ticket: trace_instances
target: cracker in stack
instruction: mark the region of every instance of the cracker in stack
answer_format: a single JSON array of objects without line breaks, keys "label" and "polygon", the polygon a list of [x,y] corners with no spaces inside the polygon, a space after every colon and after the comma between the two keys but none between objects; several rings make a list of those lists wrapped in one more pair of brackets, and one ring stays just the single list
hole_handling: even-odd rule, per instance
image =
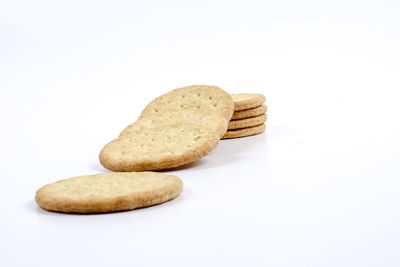
[{"label": "cracker in stack", "polygon": [[224,135],[223,139],[237,138],[259,134],[265,131],[266,128],[265,123],[267,120],[267,115],[265,114],[267,110],[267,106],[263,105],[266,99],[264,95],[260,94],[248,94],[233,94],[231,95],[234,102],[234,112],[230,121],[229,120],[228,129]]},{"label": "cracker in stack", "polygon": [[115,171],[140,171],[168,169],[184,165],[197,160],[214,150],[225,133],[228,127],[228,123],[233,113],[234,105],[231,95],[216,86],[196,85],[176,89],[153,100],[142,112],[138,120],[122,131],[118,138],[105,145],[100,154],[100,162],[105,168]]}]

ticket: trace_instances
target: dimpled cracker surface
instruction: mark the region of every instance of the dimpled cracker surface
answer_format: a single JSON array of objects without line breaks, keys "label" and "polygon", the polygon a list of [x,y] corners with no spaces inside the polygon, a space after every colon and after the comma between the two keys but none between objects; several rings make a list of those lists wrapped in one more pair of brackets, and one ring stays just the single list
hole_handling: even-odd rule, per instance
[{"label": "dimpled cracker surface", "polygon": [[[199,159],[215,149],[227,127],[227,122],[223,116],[214,116],[214,119],[219,118],[213,123],[207,126],[204,121],[196,120],[191,116],[187,117],[184,115],[167,120],[163,120],[163,116],[169,116],[165,114],[160,117],[154,115],[141,119],[129,126],[121,133],[119,137],[106,145],[102,150],[100,154],[100,162],[104,167],[114,171],[137,171],[166,169],[181,166]],[[157,119],[162,121],[157,123]]]},{"label": "dimpled cracker surface", "polygon": [[252,117],[258,116],[264,114],[267,110],[267,106],[263,105],[262,105],[255,108],[238,111],[235,111],[232,116],[232,120],[249,118]]},{"label": "dimpled cracker surface", "polygon": [[264,114],[264,115],[257,116],[255,117],[237,120],[231,120],[228,125],[228,130],[238,129],[250,127],[259,125],[267,121],[267,115]]},{"label": "dimpled cracker surface", "polygon": [[223,138],[223,139],[227,139],[243,137],[259,134],[265,131],[266,127],[265,124],[261,124],[261,125],[251,127],[235,130],[228,130],[225,134]]},{"label": "dimpled cracker surface", "polygon": [[178,122],[184,123],[188,123],[201,125],[204,129],[215,130],[219,132],[221,137],[223,136],[227,129],[227,121],[222,115],[211,112],[206,112],[202,110],[195,110],[188,109],[184,110],[171,110],[165,113],[149,115],[141,118],[133,124],[128,126],[126,129],[121,132],[120,137],[127,136],[125,135],[136,134],[132,130],[134,127],[137,131],[141,128],[137,126],[150,127],[174,124]]},{"label": "dimpled cracker surface", "polygon": [[231,118],[234,107],[232,97],[226,92],[216,86],[198,85],[194,85],[175,89],[155,99],[149,104],[146,107],[141,114],[141,118],[149,115],[150,114],[156,114],[165,113],[171,110],[180,109],[178,110],[192,109],[212,113],[217,113],[223,116],[228,122]]},{"label": "dimpled cracker surface", "polygon": [[243,110],[247,109],[254,108],[261,105],[265,102],[266,99],[264,95],[260,94],[240,93],[238,94],[231,94],[232,98],[234,102],[234,111]]},{"label": "dimpled cracker surface", "polygon": [[128,210],[159,204],[177,197],[182,191],[183,185],[182,181],[176,176],[152,172],[133,172],[129,173],[115,173],[99,174],[75,177],[59,181],[44,186],[37,191],[35,199],[39,206],[47,210],[68,213],[99,213]]}]

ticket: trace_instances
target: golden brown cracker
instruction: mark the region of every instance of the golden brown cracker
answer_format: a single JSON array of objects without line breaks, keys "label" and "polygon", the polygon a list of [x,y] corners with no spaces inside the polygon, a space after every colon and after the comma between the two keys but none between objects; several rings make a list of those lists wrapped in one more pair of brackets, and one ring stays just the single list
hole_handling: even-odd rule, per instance
[{"label": "golden brown cracker", "polygon": [[243,137],[255,135],[264,132],[266,128],[265,124],[261,124],[261,125],[235,130],[228,130],[225,134],[223,138],[223,139],[227,139]]},{"label": "golden brown cracker", "polygon": [[47,210],[68,213],[99,213],[129,210],[159,204],[177,197],[182,191],[183,185],[182,181],[176,176],[152,172],[133,172],[129,173],[113,173],[89,175],[70,178],[46,185],[39,189],[36,193],[35,199],[39,206]]},{"label": "golden brown cracker", "polygon": [[234,111],[250,109],[250,108],[254,108],[261,105],[265,102],[266,99],[264,95],[260,94],[246,93],[241,93],[237,94],[231,94],[232,98],[234,102]]},{"label": "golden brown cracker", "polygon": [[259,125],[267,121],[267,115],[264,114],[259,116],[243,119],[235,120],[231,120],[228,125],[228,130],[238,129],[251,127],[254,126]]},{"label": "golden brown cracker", "polygon": [[141,114],[141,118],[151,114],[157,114],[166,113],[171,110],[183,110],[188,109],[197,110],[210,113],[217,113],[223,115],[228,122],[230,120],[233,113],[233,109],[234,107],[232,97],[226,92],[216,86],[198,85],[193,85],[175,89],[155,99],[147,105]]},{"label": "golden brown cracker", "polygon": [[267,106],[263,105],[257,107],[249,109],[237,111],[234,112],[231,119],[233,120],[242,119],[258,116],[263,114],[267,112]]}]

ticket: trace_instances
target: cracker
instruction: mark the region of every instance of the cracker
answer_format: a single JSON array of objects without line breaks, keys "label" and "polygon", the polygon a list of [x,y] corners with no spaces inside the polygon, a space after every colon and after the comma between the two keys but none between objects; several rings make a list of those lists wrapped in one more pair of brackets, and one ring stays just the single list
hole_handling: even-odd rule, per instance
[{"label": "cracker", "polygon": [[235,130],[228,130],[225,134],[223,138],[223,139],[227,139],[243,137],[259,134],[265,131],[266,127],[265,124],[261,124],[261,125]]},{"label": "cracker", "polygon": [[233,101],[231,96],[226,92],[215,86],[199,85],[194,85],[175,89],[155,99],[150,103],[146,107],[141,114],[140,119],[151,114],[160,114],[169,112],[171,110],[184,110],[188,109],[202,111],[204,112],[221,114],[228,121],[230,120],[233,113]]},{"label": "cracker", "polygon": [[152,172],[134,172],[130,173],[115,173],[99,174],[75,177],[59,181],[44,186],[37,191],[35,199],[39,206],[47,210],[68,213],[99,213],[129,210],[159,204],[177,197],[182,191],[183,185],[182,181],[176,176]]},{"label": "cracker", "polygon": [[253,108],[239,111],[235,111],[232,116],[232,120],[249,118],[261,115],[267,112],[267,106],[263,105]]},{"label": "cracker", "polygon": [[234,111],[243,110],[247,109],[254,108],[261,105],[265,102],[266,99],[264,95],[260,94],[259,94],[239,93],[241,94],[231,94],[232,98],[234,102]]},{"label": "cracker", "polygon": [[[115,171],[133,171],[156,170],[166,169],[184,165],[199,159],[215,149],[227,127],[227,122],[225,118],[217,114],[212,115],[213,121],[209,126],[205,122],[208,120],[196,120],[192,111],[180,110],[181,116],[176,116],[168,119],[168,113],[157,115],[150,115],[141,119],[129,126],[121,133],[119,137],[106,145],[102,150],[100,154],[100,162],[106,168]],[[188,112],[189,116],[184,115]]]},{"label": "cracker", "polygon": [[243,119],[237,120],[231,120],[228,125],[228,130],[238,129],[250,127],[259,125],[267,121],[267,115],[264,114],[262,115],[250,118]]}]

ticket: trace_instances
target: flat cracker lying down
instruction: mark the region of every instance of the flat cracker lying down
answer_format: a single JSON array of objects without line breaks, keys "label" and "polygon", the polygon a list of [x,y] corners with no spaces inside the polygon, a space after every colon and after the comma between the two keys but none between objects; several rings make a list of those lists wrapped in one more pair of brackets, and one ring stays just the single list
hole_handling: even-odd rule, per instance
[{"label": "flat cracker lying down", "polygon": [[39,206],[47,210],[68,213],[99,213],[128,210],[159,204],[177,197],[182,192],[183,184],[178,177],[161,173],[149,172],[133,172],[129,173],[115,173],[99,174],[75,177],[58,181],[54,183],[46,185],[39,189],[36,193],[35,199]]}]

